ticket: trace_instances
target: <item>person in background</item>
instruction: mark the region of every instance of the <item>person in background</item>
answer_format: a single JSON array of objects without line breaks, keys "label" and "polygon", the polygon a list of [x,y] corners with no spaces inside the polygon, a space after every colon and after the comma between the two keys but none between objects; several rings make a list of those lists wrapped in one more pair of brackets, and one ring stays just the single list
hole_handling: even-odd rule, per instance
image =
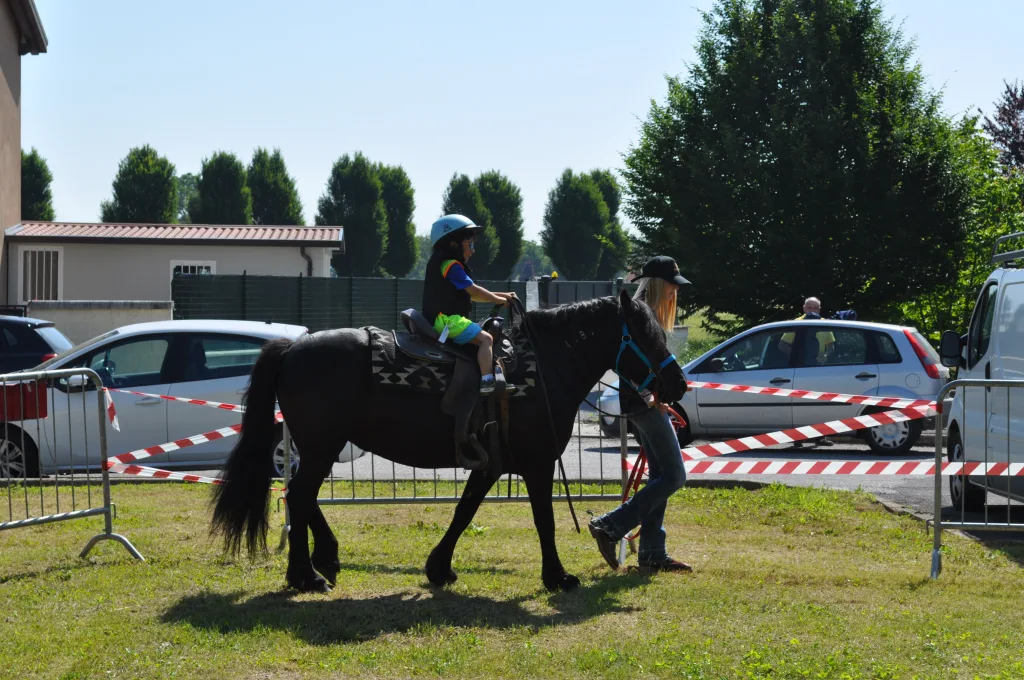
[{"label": "person in background", "polygon": [[[828,331],[821,331],[816,333],[817,349],[815,360],[818,365],[826,364],[834,349],[835,343],[834,334]],[[803,307],[803,314],[796,320],[810,320],[821,319],[821,301],[815,297],[810,297],[805,300]],[[830,447],[834,445],[833,441],[826,437],[792,443],[792,448],[801,448],[805,443],[813,447],[817,446]],[[792,352],[792,346],[795,340],[795,333],[784,333],[778,348],[788,355]]]}]

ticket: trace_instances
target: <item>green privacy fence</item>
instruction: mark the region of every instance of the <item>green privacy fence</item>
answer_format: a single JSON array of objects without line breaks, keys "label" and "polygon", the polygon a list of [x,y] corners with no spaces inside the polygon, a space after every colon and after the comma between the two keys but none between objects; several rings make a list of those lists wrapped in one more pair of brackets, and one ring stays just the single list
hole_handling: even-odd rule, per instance
[{"label": "green privacy fence", "polygon": [[[306,326],[311,332],[331,328],[356,328],[371,325],[388,329],[400,326],[401,310],[421,307],[423,280],[371,278],[324,278],[242,275],[179,275],[172,281],[172,298],[174,302],[174,319],[220,319],[265,321]],[[515,292],[521,299],[526,299],[526,282],[509,281],[479,281],[480,285],[491,290]],[[492,305],[474,304],[473,317],[479,319],[487,315]]]}]

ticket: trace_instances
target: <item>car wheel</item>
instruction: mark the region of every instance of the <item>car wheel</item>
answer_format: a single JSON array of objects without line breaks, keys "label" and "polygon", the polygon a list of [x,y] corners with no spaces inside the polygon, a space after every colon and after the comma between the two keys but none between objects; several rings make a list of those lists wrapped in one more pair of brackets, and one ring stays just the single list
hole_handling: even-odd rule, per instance
[{"label": "car wheel", "polygon": [[863,436],[871,449],[875,454],[890,455],[902,455],[908,453],[920,438],[923,430],[923,424],[919,419],[901,422],[886,424],[866,430]]},{"label": "car wheel", "polygon": [[619,418],[611,417],[602,415],[599,419],[600,429],[604,436],[611,438],[618,438],[620,435],[620,425]]},{"label": "car wheel", "polygon": [[8,426],[0,439],[0,478],[13,479],[38,478],[40,469],[38,450],[35,444],[28,436],[22,437],[19,429]]},{"label": "car wheel", "polygon": [[[959,475],[949,477],[950,494],[953,506],[957,511],[972,512],[984,512],[986,501],[986,491],[970,482],[967,476]],[[960,435],[958,431],[952,430],[949,435],[947,447],[947,459],[951,462],[963,462],[965,458]]]},{"label": "car wheel", "polygon": [[[273,459],[273,473],[275,477],[284,479],[284,465],[285,451],[283,437],[283,428],[277,428],[274,442]],[[294,477],[299,468],[300,460],[299,454],[293,440],[291,443],[290,466],[290,477]]]}]

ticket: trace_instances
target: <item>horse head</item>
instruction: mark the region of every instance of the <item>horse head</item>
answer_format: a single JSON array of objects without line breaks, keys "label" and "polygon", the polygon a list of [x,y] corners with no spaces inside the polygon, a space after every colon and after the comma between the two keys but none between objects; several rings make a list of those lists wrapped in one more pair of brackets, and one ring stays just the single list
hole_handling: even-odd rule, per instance
[{"label": "horse head", "polygon": [[647,305],[632,299],[624,288],[619,294],[619,305],[621,310],[622,336],[615,369],[621,378],[626,380],[641,391],[648,389],[654,392],[662,403],[674,403],[681,399],[686,390],[686,381],[682,369],[668,348],[666,334],[652,311]]}]

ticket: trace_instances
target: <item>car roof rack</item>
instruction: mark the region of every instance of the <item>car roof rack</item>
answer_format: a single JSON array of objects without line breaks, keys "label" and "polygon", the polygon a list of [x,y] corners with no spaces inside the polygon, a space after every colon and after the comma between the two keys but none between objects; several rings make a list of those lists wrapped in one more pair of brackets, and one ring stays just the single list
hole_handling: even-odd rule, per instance
[{"label": "car roof rack", "polygon": [[1024,231],[1002,236],[997,239],[993,247],[993,253],[991,263],[994,264],[1005,262],[1010,262],[1024,258],[1024,249],[1008,251],[1000,254],[999,249],[1001,244],[1005,243],[1018,238],[1024,237]]}]

